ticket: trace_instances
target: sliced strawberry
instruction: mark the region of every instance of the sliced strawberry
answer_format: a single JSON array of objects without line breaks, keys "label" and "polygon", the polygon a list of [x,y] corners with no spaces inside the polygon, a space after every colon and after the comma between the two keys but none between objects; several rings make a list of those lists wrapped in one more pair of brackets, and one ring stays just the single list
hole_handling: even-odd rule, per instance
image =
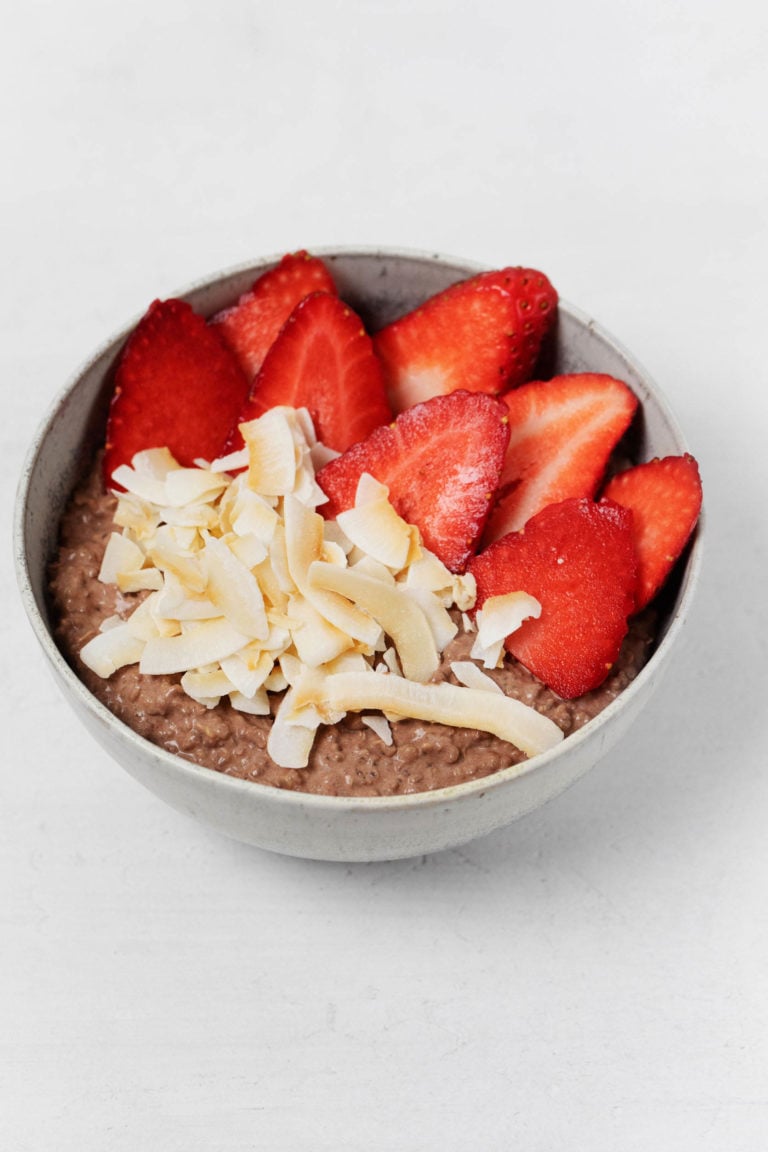
[{"label": "sliced strawberry", "polygon": [[484,535],[484,544],[489,544],[511,531],[516,531],[546,505],[572,497],[593,496],[604,474],[611,451],[628,427],[639,403],[627,385],[607,375],[586,373],[558,376],[546,381],[531,382],[503,395],[510,417],[510,442],[504,465],[498,497]]},{"label": "sliced strawberry", "polygon": [[312,416],[318,438],[328,447],[342,452],[392,418],[385,392],[381,367],[359,317],[335,295],[316,293],[302,300],[291,314],[269,351],[228,441],[226,451],[232,451],[242,446],[242,438],[237,425],[256,418],[274,406],[306,407]]},{"label": "sliced strawberry", "polygon": [[213,329],[182,300],[154,301],[127,341],[116,370],[114,391],[109,414],[103,467],[105,480],[110,485],[112,473],[121,464],[129,463],[139,450],[166,446],[181,464],[188,466],[197,458],[214,459],[248,392],[248,381],[234,356]]},{"label": "sliced strawberry", "polygon": [[702,488],[697,462],[690,454],[655,459],[615,475],[605,487],[603,497],[632,510],[634,517],[634,536],[639,562],[637,605],[638,610],[650,601],[662,585],[686,543],[698,519],[702,501]]},{"label": "sliced strawberry", "polygon": [[269,348],[296,305],[307,296],[318,291],[335,293],[336,289],[330,273],[322,261],[303,250],[284,256],[278,265],[258,278],[250,290],[241,297],[236,305],[219,313],[211,321],[237,356],[251,380],[258,372]]},{"label": "sliced strawberry", "polygon": [[390,488],[390,500],[402,518],[420,528],[426,547],[435,552],[451,571],[462,571],[482,531],[500,471],[508,437],[505,405],[490,396],[459,391],[416,405],[400,415],[393,424],[376,429],[368,438],[325,466],[318,474],[318,481],[331,500],[320,508],[330,518],[353,505],[360,475],[366,471]]},{"label": "sliced strawberry", "polygon": [[557,315],[558,295],[548,278],[537,270],[518,266],[482,273],[470,279],[469,283],[496,287],[508,293],[515,303],[516,321],[514,330],[510,332],[512,355],[512,364],[505,388],[514,388],[531,379],[545,338],[553,326]]},{"label": "sliced strawberry", "polygon": [[481,608],[487,598],[523,590],[538,599],[542,607],[540,618],[528,620],[506,639],[506,648],[537,677],[563,698],[575,698],[595,688],[603,681],[617,657],[627,629],[627,619],[633,610],[637,571],[631,512],[610,501],[597,504],[587,499],[571,499],[548,506],[527,522],[524,531],[508,534],[473,559],[468,566],[478,583],[477,608]]},{"label": "sliced strawberry", "polygon": [[515,270],[509,269],[465,280],[428,299],[424,304],[381,330],[374,338],[374,346],[383,363],[392,410],[400,412],[418,402],[459,389],[496,394],[521,381],[523,372],[532,369],[545,331],[554,316],[554,303],[541,288],[533,290],[536,277],[549,284],[541,274],[531,271],[520,277]]}]

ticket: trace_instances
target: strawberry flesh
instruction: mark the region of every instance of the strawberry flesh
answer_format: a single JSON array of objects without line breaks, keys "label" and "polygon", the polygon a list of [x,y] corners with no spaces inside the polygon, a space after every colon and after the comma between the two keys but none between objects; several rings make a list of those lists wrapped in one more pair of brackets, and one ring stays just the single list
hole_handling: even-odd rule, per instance
[{"label": "strawberry flesh", "polygon": [[341,452],[363,439],[375,428],[391,420],[380,363],[373,351],[371,340],[357,315],[334,294],[316,293],[301,301],[292,312],[269,351],[228,439],[226,450],[231,452],[242,446],[242,437],[237,425],[255,419],[274,406],[307,407],[312,417],[318,438],[328,447]]},{"label": "strawberry flesh", "polygon": [[217,314],[211,321],[238,358],[249,379],[253,379],[259,370],[268,350],[296,305],[308,295],[320,291],[335,293],[336,289],[330,273],[322,261],[303,250],[284,256],[278,265],[260,276],[249,291],[241,296],[237,304]]},{"label": "strawberry flesh", "polygon": [[702,501],[702,488],[697,462],[690,454],[655,459],[629,469],[614,476],[605,487],[603,497],[633,510],[634,536],[639,562],[637,601],[638,610],[647,604],[660,588],[689,538],[698,518]]},{"label": "strawberry flesh", "polygon": [[472,554],[487,517],[491,496],[497,484],[508,438],[505,405],[486,394],[459,391],[412,406],[390,425],[377,428],[369,437],[320,469],[317,479],[330,501],[320,509],[329,519],[353,506],[359,477],[366,471],[390,488],[390,502],[405,520],[419,527],[425,546],[431,550],[454,572],[462,571]]},{"label": "strawberry flesh", "polygon": [[530,382],[502,396],[509,410],[510,440],[504,464],[498,496],[484,535],[486,546],[509,532],[519,530],[527,520],[548,504],[574,497],[592,497],[603,477],[611,452],[630,424],[639,402],[625,383],[603,374],[584,373],[558,376],[548,380]]},{"label": "strawberry flesh", "polygon": [[154,301],[128,339],[116,370],[115,386],[108,418],[103,469],[106,484],[111,487],[114,469],[130,462],[137,451],[166,446],[181,465],[191,466],[197,458],[214,459],[248,391],[248,381],[233,354],[211,327],[182,300]]},{"label": "strawberry flesh", "polygon": [[527,377],[533,368],[543,338],[555,317],[557,297],[545,277],[531,270],[506,269],[465,280],[428,299],[424,304],[382,329],[374,338],[374,346],[383,363],[390,401],[395,412],[401,412],[416,403],[460,389],[496,395]]},{"label": "strawberry flesh", "polygon": [[563,699],[575,698],[599,686],[616,660],[633,610],[637,573],[632,527],[632,512],[610,501],[595,503],[587,499],[569,499],[546,507],[529,521],[523,531],[508,534],[474,558],[468,565],[477,582],[477,608],[481,608],[488,598],[522,590],[538,599],[542,607],[540,618],[528,620],[505,640],[507,650]]}]

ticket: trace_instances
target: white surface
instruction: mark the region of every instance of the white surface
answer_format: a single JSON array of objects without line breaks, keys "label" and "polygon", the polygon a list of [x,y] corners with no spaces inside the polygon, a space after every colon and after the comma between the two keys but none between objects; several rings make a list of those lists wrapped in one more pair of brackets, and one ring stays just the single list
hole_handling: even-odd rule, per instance
[{"label": "white surface", "polygon": [[103,758],[58,697],[20,613],[6,548],[2,571],[5,768],[1,781],[0,1146],[14,1150],[379,1149],[552,1148],[764,1152],[768,1129],[768,776],[766,772],[766,375],[763,358],[768,166],[764,119],[767,22],[758,3],[524,5],[405,2],[100,4],[75,0],[67,5],[19,5],[2,38],[2,477],[7,541],[14,484],[26,443],[60,383],[98,342],[151,300],[215,269],[303,245],[373,243],[428,248],[490,263],[521,262],[542,266],[566,298],[594,314],[645,363],[665,390],[703,467],[710,541],[698,607],[663,689],[620,752],[536,816],[460,851],[400,864],[345,867],[282,859],[217,838],[171,812]]}]

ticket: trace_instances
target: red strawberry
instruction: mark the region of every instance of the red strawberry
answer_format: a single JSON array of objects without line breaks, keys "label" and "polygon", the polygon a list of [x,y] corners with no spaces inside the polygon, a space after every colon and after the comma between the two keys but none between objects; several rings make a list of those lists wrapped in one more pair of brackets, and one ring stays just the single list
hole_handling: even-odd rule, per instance
[{"label": "red strawberry", "polygon": [[319,291],[335,293],[336,289],[329,271],[322,261],[303,250],[284,256],[278,265],[258,278],[250,290],[241,297],[236,305],[216,315],[211,321],[237,356],[251,380],[258,372],[269,348],[296,305],[309,294]]},{"label": "red strawberry", "polygon": [[637,568],[632,529],[632,513],[609,501],[596,504],[587,499],[570,499],[545,508],[525,524],[525,530],[507,535],[470,561],[469,570],[478,582],[477,608],[482,607],[487,598],[521,590],[535,596],[543,606],[539,619],[529,619],[506,639],[506,648],[537,677],[563,698],[574,698],[599,686],[617,658],[634,604]]},{"label": "red strawberry", "polygon": [[103,469],[107,485],[116,467],[131,461],[135,453],[147,448],[168,447],[180,463],[189,467],[196,458],[214,459],[248,391],[248,382],[235,358],[214,330],[182,300],[155,301],[129,337],[116,370],[114,392],[109,413]]},{"label": "red strawberry", "polygon": [[558,295],[548,278],[537,270],[516,266],[483,273],[471,278],[470,283],[494,286],[510,294],[515,303],[517,321],[514,331],[510,333],[512,344],[512,369],[506,383],[506,388],[513,388],[531,379],[545,337],[553,326],[557,315]]},{"label": "red strawberry", "polygon": [[519,382],[531,372],[544,335],[554,317],[557,296],[544,276],[531,270],[506,269],[465,280],[428,299],[423,305],[382,329],[374,338],[374,345],[383,362],[390,400],[396,412],[436,395],[449,393],[458,389],[496,394]]},{"label": "red strawberry", "polygon": [[637,398],[624,383],[606,375],[586,373],[560,376],[546,381],[531,382],[503,395],[510,417],[510,442],[502,473],[499,494],[484,535],[484,544],[490,544],[508,532],[520,529],[529,518],[548,504],[572,497],[593,496],[604,474],[611,451],[628,427],[638,406]]},{"label": "red strawberry", "polygon": [[330,518],[353,505],[358,481],[364,471],[389,487],[391,503],[403,518],[420,528],[425,546],[435,552],[451,571],[462,571],[482,530],[501,467],[508,436],[505,405],[490,396],[459,391],[418,404],[400,415],[393,424],[376,429],[368,438],[325,466],[318,474],[318,481],[331,500],[320,508]]},{"label": "red strawberry", "polygon": [[[358,316],[334,294],[316,293],[302,300],[291,314],[268,353],[236,423],[240,424],[256,418],[273,406],[307,407],[312,416],[318,438],[331,448],[341,452],[366,436],[376,427],[391,420],[391,413],[387,402],[380,364]],[[227,444],[228,452],[242,446],[242,438],[236,425]]]},{"label": "red strawberry", "polygon": [[614,476],[605,487],[603,497],[631,509],[634,515],[634,536],[639,562],[637,610],[646,605],[660,588],[687,541],[697,521],[702,501],[702,488],[697,461],[687,454],[655,459]]}]

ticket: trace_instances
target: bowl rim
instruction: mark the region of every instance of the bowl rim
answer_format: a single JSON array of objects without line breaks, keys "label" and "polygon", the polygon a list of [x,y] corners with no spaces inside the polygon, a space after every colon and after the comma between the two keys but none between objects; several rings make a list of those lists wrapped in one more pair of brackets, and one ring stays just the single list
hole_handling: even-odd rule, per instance
[{"label": "bowl rim", "polygon": [[[231,794],[326,812],[377,812],[438,806],[450,801],[480,796],[539,770],[591,739],[636,697],[666,661],[686,617],[701,575],[705,514],[703,508],[687,548],[686,569],[680,590],[677,608],[652,655],[630,684],[594,718],[548,751],[474,780],[437,789],[384,796],[339,796],[279,788],[253,780],[230,776],[186,759],[146,739],[121,720],[90,692],[63,656],[36,601],[26,556],[26,509],[31,479],[45,439],[72,390],[90,369],[131,332],[144,313],[138,314],[107,338],[73,371],[56,393],[47,414],[40,421],[24,459],[15,497],[13,524],[14,563],[20,596],[35,636],[58,676],[88,712],[144,756],[148,754],[166,764],[169,770],[189,776],[206,787],[230,789]],[[558,309],[596,334],[620,359],[646,382],[682,452],[688,452],[687,441],[662,389],[632,353],[589,314],[560,297]],[[328,260],[338,257],[409,259],[460,268],[470,275],[490,269],[489,265],[426,250],[385,247],[328,246],[311,248],[312,254]],[[185,298],[229,278],[265,270],[282,259],[282,253],[244,262],[191,282],[170,296]]]}]

